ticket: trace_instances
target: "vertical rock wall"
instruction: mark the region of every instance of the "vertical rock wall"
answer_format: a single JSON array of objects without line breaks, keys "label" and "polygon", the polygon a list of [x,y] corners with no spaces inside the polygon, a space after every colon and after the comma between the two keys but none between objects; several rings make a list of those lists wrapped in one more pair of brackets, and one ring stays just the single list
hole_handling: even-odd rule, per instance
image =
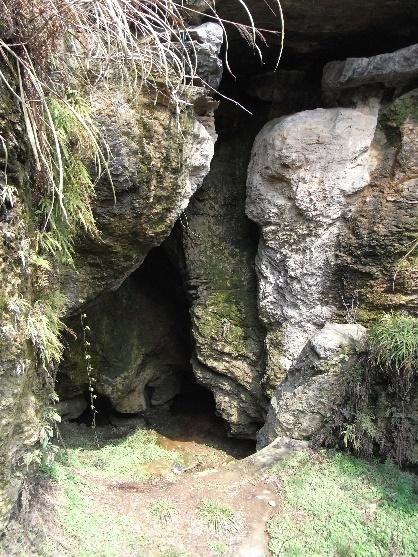
[{"label": "vertical rock wall", "polygon": [[261,227],[261,238],[257,259],[260,311],[264,322],[277,334],[277,327],[281,328],[275,349],[281,353],[278,362],[285,373],[297,357],[309,338],[331,318],[338,293],[333,292],[333,268],[342,215],[347,212],[353,195],[367,185],[374,162],[371,147],[378,115],[368,108],[361,110],[337,108],[301,112],[269,122],[257,136],[248,173],[247,215]]},{"label": "vertical rock wall", "polygon": [[[340,107],[301,112],[271,121],[261,130],[254,144],[247,182],[247,214],[260,225],[261,233],[257,262],[260,314],[267,329],[266,350],[283,376],[272,399],[266,423],[259,435],[260,445],[271,442],[277,435],[311,439],[320,433],[325,424],[338,414],[346,396],[347,353],[338,340],[341,327],[360,349],[364,330],[360,324],[369,325],[385,311],[402,310],[417,316],[416,236],[418,229],[416,162],[418,154],[417,137],[417,98],[415,90],[400,96],[401,91],[410,89],[416,74],[414,46],[386,55],[329,64],[325,69],[323,81],[327,102]],[[416,413],[412,402],[404,417],[416,424]],[[315,348],[319,338],[327,340],[328,348],[325,352]],[[352,323],[361,328],[355,334],[349,329]]]},{"label": "vertical rock wall", "polygon": [[253,137],[254,122],[249,118],[244,119],[244,124],[234,117],[236,111],[220,115],[218,122],[224,122],[210,171],[201,188],[190,204],[182,221],[182,241],[185,257],[187,288],[191,301],[192,334],[194,341],[193,369],[198,381],[213,392],[218,413],[226,420],[233,435],[249,437],[254,436],[264,419],[264,410],[267,402],[263,383],[264,365],[264,330],[259,320],[256,299],[256,282],[253,264],[256,248],[257,232],[245,216],[245,178]]}]

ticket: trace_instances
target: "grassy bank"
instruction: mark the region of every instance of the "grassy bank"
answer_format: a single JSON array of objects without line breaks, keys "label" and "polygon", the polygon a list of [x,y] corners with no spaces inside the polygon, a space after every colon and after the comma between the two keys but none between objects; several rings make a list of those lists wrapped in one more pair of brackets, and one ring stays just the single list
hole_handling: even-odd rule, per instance
[{"label": "grassy bank", "polygon": [[274,556],[309,557],[347,556],[358,557],[418,557],[418,484],[416,476],[401,471],[390,464],[369,463],[345,454],[322,451],[318,453],[310,452],[300,452],[276,465],[273,471],[281,485],[282,503],[279,513],[270,519],[268,526],[271,550]]}]

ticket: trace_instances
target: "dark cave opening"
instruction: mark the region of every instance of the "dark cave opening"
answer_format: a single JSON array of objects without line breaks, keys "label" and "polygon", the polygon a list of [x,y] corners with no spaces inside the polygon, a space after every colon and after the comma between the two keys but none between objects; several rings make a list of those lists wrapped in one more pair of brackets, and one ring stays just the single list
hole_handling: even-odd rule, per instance
[{"label": "dark cave opening", "polygon": [[[149,373],[149,367],[157,369],[143,387],[143,395],[146,407],[140,409],[126,408],[123,412],[107,381],[98,375],[94,393],[94,409],[91,408],[89,385],[84,383],[77,397],[66,399],[66,393],[71,393],[76,387],[66,385],[70,381],[67,361],[58,378],[58,390],[61,400],[71,407],[71,400],[78,401],[83,396],[85,408],[77,417],[71,414],[63,420],[86,426],[92,425],[94,416],[97,428],[116,428],[121,434],[125,434],[126,427],[136,424],[156,431],[163,444],[193,443],[220,449],[235,458],[243,458],[255,452],[255,441],[228,437],[228,425],[218,416],[212,392],[197,382],[190,362],[193,350],[189,304],[181,255],[176,239],[177,227],[162,245],[152,249],[140,267],[128,277],[118,290],[102,295],[86,309],[87,317],[92,333],[93,364],[95,369],[101,368],[109,378],[117,382],[117,375],[111,376],[120,369],[120,358],[125,365],[133,363],[121,350],[134,352],[142,342],[145,346],[145,357],[139,362],[138,375]],[[125,342],[119,343],[109,351],[107,346],[108,334],[125,334]],[[145,329],[138,329],[138,337],[131,331],[138,323],[137,312],[141,313],[146,323]],[[110,320],[114,325],[114,331],[102,323]],[[130,395],[130,386],[126,386],[127,399]],[[76,329],[75,318],[70,327]],[[162,340],[157,338],[161,329]],[[133,376],[133,386],[138,377]]]}]

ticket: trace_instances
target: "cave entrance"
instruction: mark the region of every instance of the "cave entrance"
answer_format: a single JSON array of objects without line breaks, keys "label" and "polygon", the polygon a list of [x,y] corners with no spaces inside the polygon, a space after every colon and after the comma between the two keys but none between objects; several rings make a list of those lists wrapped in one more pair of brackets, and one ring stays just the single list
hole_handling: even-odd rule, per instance
[{"label": "cave entrance", "polygon": [[[113,429],[122,436],[131,428],[137,426],[144,427],[157,432],[159,445],[181,452],[202,452],[202,447],[208,447],[216,451],[221,451],[233,458],[244,458],[255,451],[255,441],[229,438],[226,423],[218,416],[212,392],[197,382],[190,363],[193,350],[189,305],[184,277],[185,273],[176,249],[175,241],[171,236],[164,244],[151,250],[141,267],[129,276],[117,291],[104,294],[86,310],[87,318],[92,335],[91,344],[93,368],[98,371],[95,403],[97,428]],[[69,420],[81,425],[91,425],[93,416],[90,404],[89,386],[85,384],[83,394],[87,409],[79,416],[72,414]],[[76,323],[69,325],[76,328]]]}]

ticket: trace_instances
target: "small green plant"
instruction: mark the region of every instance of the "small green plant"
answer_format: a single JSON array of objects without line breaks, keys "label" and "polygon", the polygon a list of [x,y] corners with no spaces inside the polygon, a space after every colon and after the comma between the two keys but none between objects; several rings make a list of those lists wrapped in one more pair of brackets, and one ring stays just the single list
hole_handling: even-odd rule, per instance
[{"label": "small green plant", "polygon": [[73,244],[75,235],[81,229],[93,236],[98,234],[92,210],[92,201],[95,194],[94,185],[83,160],[87,155],[100,161],[96,140],[98,133],[91,120],[89,105],[75,92],[69,92],[65,102],[51,95],[47,101],[49,111],[54,128],[54,135],[59,146],[60,158],[60,164],[54,174],[62,173],[61,177],[57,175],[54,180],[61,183],[61,195],[52,195],[48,192],[43,195],[39,201],[39,218],[40,222],[37,243],[38,251],[51,255],[61,263],[72,265],[73,261]]},{"label": "small green plant", "polygon": [[239,531],[239,522],[235,512],[228,506],[219,502],[210,500],[206,500],[201,502],[198,508],[199,513],[205,523],[213,529],[217,533],[228,533],[233,534]]},{"label": "small green plant", "polygon": [[226,555],[228,551],[228,546],[226,543],[221,541],[216,540],[209,543],[208,547],[211,553],[212,553],[218,557],[222,557]]},{"label": "small green plant", "polygon": [[174,515],[175,509],[174,504],[170,501],[166,499],[159,499],[151,503],[150,507],[150,511],[152,515],[157,517],[162,523],[166,524],[171,521]]},{"label": "small green plant", "polygon": [[31,305],[22,300],[22,304],[26,306],[27,312],[27,336],[30,340],[38,353],[43,369],[48,372],[59,363],[63,350],[63,346],[61,340],[61,331],[64,326],[60,319],[60,315],[65,302],[65,297],[58,291],[45,298],[42,298],[36,301]]},{"label": "small green plant", "polygon": [[352,448],[357,453],[364,452],[366,447],[371,446],[368,452],[368,456],[372,455],[373,441],[377,440],[377,431],[373,417],[367,414],[359,413],[355,417],[354,423],[346,425],[342,432],[343,440],[346,448]]},{"label": "small green plant", "polygon": [[82,333],[83,350],[86,370],[88,381],[88,386],[90,402],[90,407],[92,414],[92,422],[91,424],[92,428],[96,428],[96,415],[98,412],[95,405],[95,401],[97,397],[95,390],[95,385],[96,379],[94,376],[94,371],[91,359],[91,355],[89,349],[91,345],[90,341],[88,340],[90,331],[90,328],[87,323],[87,314],[82,313],[80,319],[81,319]]},{"label": "small green plant", "polygon": [[370,353],[371,360],[373,364],[388,372],[393,372],[397,374],[413,374],[418,373],[418,318],[414,317],[403,312],[384,314],[374,325],[369,331]]}]

